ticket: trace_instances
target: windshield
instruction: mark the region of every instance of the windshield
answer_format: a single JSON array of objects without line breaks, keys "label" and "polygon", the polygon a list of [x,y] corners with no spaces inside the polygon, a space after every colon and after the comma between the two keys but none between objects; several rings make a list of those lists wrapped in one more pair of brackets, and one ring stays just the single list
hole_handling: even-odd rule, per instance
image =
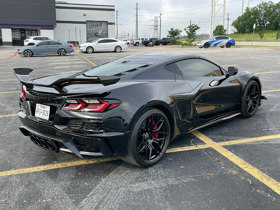
[{"label": "windshield", "polygon": [[97,67],[89,70],[85,72],[84,73],[85,76],[112,76],[120,74],[124,72],[135,70],[138,68],[143,67],[143,64],[135,64],[121,63],[111,62]]}]

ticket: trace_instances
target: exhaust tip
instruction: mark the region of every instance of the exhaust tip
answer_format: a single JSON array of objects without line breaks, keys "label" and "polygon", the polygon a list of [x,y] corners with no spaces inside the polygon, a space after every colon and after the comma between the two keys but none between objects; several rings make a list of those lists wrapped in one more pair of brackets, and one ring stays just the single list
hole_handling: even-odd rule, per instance
[{"label": "exhaust tip", "polygon": [[19,128],[23,135],[25,136],[29,136],[30,134],[30,132],[26,129],[23,127],[21,127]]}]

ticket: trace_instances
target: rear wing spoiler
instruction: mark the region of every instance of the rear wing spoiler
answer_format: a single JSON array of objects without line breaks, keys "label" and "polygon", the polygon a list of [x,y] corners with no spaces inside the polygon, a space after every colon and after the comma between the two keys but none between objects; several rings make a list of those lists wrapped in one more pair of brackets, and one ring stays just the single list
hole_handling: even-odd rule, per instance
[{"label": "rear wing spoiler", "polygon": [[35,84],[35,86],[50,87],[54,88],[60,92],[64,92],[62,90],[65,86],[73,84],[101,84],[105,86],[110,85],[117,83],[120,79],[119,77],[115,76],[102,76],[87,78],[70,78],[72,77],[66,78],[61,78],[49,84],[43,84],[37,83],[32,80],[31,80],[29,75],[33,70],[34,69],[26,68],[14,68],[15,76],[16,76],[20,82],[30,88],[32,88]]}]

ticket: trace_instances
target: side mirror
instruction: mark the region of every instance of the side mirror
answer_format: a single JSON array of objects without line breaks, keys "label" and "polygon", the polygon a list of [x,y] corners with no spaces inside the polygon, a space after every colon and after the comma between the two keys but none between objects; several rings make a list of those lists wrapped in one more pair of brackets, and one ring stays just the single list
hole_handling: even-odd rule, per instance
[{"label": "side mirror", "polygon": [[230,77],[231,76],[236,75],[238,73],[238,69],[234,67],[228,67],[228,72]]}]

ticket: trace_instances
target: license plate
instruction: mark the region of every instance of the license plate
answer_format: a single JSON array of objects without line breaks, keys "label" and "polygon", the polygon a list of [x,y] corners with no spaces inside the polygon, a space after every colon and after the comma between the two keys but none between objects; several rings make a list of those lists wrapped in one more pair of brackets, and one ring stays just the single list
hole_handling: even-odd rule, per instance
[{"label": "license plate", "polygon": [[45,120],[49,120],[50,110],[50,106],[40,104],[36,104],[35,115],[37,117]]}]

